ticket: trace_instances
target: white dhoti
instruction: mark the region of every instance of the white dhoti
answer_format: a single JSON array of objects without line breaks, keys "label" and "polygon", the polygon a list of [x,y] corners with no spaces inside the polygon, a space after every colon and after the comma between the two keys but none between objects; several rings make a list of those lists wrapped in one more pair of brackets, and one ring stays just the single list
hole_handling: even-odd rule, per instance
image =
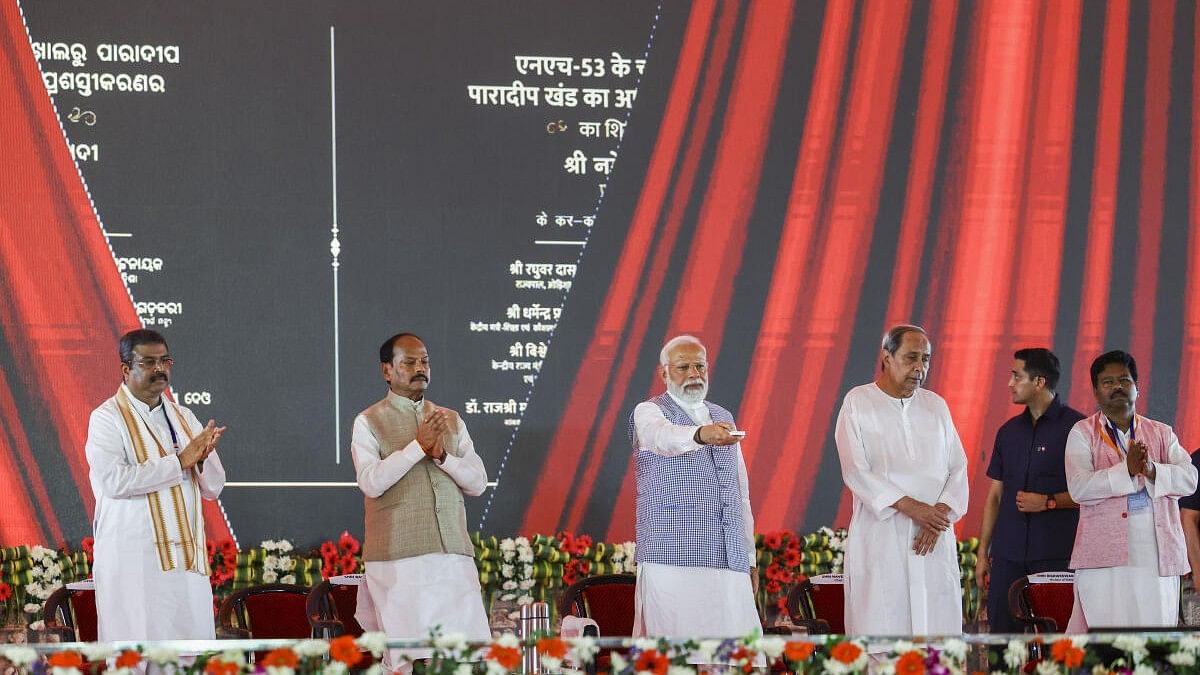
[{"label": "white dhoti", "polygon": [[1179,576],[1159,576],[1159,555],[1152,508],[1129,512],[1128,525],[1129,563],[1125,566],[1076,570],[1075,574],[1074,605],[1067,629],[1067,633],[1086,633],[1089,627],[1177,627],[1180,595]]},{"label": "white dhoti", "polygon": [[[434,553],[399,560],[367,562],[365,566],[366,585],[373,611],[373,615],[359,618],[361,624],[378,626],[390,639],[427,640],[432,629],[438,628],[442,634],[462,633],[467,641],[486,641],[492,637],[483,605],[477,569],[472,558],[461,555]],[[401,655],[411,660],[431,657],[432,653],[429,649],[390,650],[384,665],[395,669],[401,666]]]},{"label": "white dhoti", "polygon": [[[719,638],[742,637],[761,629],[748,574],[726,569],[680,566],[651,563],[639,563],[635,602],[634,636],[662,637],[708,637]],[[600,626],[601,635],[606,635],[604,627]]]}]

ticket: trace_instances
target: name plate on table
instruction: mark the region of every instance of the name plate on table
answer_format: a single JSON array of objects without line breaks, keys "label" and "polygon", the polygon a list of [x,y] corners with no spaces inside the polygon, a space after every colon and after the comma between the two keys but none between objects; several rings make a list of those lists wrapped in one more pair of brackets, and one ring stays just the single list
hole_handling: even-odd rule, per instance
[{"label": "name plate on table", "polygon": [[1075,576],[1073,572],[1065,571],[1055,571],[1053,572],[1045,572],[1028,575],[1027,579],[1030,584],[1061,583],[1059,584],[1073,584]]},{"label": "name plate on table", "polygon": [[95,584],[94,579],[90,578],[66,584],[66,588],[70,590],[74,590],[95,591]]},{"label": "name plate on table", "polygon": [[834,585],[844,585],[844,574],[839,574],[830,573],[813,576],[809,578],[809,582],[815,585],[825,584]]},{"label": "name plate on table", "polygon": [[365,574],[346,574],[348,575],[331,576],[328,580],[331,584],[336,585],[359,586],[365,583]]}]

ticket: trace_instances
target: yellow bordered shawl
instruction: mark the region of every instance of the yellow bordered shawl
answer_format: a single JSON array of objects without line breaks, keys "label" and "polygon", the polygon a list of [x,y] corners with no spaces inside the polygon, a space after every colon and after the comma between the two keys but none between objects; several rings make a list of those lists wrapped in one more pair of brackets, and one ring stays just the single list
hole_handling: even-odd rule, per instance
[{"label": "yellow bordered shawl", "polygon": [[[197,507],[195,517],[189,518],[184,497],[182,484],[146,494],[151,521],[155,534],[155,543],[162,571],[169,571],[177,568],[168,538],[163,503],[165,495],[169,495],[167,511],[176,521],[182,540],[180,544],[184,554],[183,569],[190,570],[206,575],[211,574],[208,565],[201,496],[198,485],[198,476],[192,468],[193,480],[188,484],[193,493],[193,502]],[[149,460],[147,439],[151,440],[157,451],[158,459],[168,454],[163,443],[147,425],[144,419],[134,412],[124,386],[116,392],[115,401],[132,442],[136,460],[140,465]],[[188,441],[193,440],[194,434],[175,403],[163,398],[163,404],[173,413]]]}]

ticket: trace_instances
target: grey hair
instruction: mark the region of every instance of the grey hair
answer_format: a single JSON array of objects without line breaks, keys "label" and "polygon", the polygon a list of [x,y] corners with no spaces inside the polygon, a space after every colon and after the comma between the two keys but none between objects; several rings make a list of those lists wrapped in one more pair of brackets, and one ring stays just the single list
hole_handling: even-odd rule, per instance
[{"label": "grey hair", "polygon": [[700,348],[706,355],[707,349],[699,339],[691,335],[683,334],[672,338],[664,344],[660,352],[660,363],[663,367],[669,365],[669,352],[677,346],[684,344],[694,344]]},{"label": "grey hair", "polygon": [[928,333],[920,326],[908,324],[901,324],[891,327],[883,337],[881,346],[883,350],[894,356],[902,343],[904,335],[910,332],[917,332],[924,335],[928,341]]}]

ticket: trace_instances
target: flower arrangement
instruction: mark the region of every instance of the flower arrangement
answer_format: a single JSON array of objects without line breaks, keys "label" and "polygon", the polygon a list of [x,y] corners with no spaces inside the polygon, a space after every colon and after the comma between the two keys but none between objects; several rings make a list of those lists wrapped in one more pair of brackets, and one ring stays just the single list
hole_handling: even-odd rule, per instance
[{"label": "flower arrangement", "polygon": [[264,552],[262,578],[264,583],[274,583],[295,584],[296,576],[292,572],[296,565],[296,561],[289,555],[294,549],[292,543],[285,539],[264,541],[259,545]]},{"label": "flower arrangement", "polygon": [[362,548],[360,544],[348,531],[343,531],[336,542],[331,540],[323,542],[319,549],[322,562],[321,571],[321,576],[326,579],[335,576],[355,573],[359,567],[359,562],[356,557]]}]

